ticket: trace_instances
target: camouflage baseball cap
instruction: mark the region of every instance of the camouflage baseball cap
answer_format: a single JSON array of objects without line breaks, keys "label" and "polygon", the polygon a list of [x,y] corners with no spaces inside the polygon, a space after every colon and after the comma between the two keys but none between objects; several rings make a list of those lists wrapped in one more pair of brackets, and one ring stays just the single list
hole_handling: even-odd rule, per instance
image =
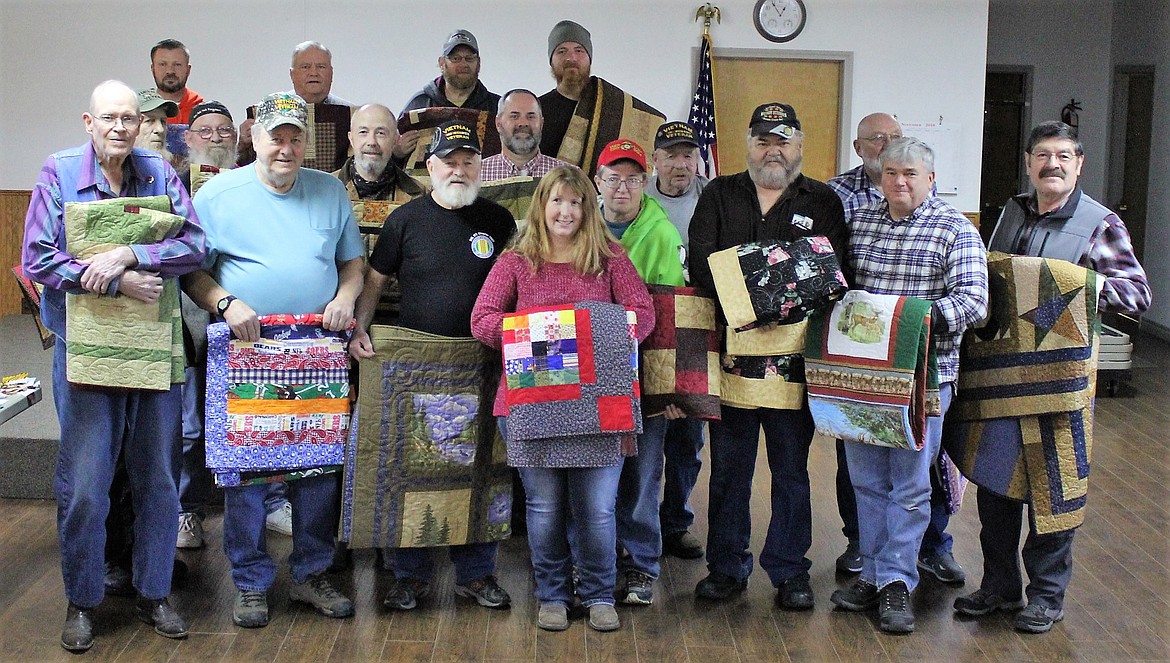
[{"label": "camouflage baseball cap", "polygon": [[289,124],[297,127],[303,131],[307,130],[307,109],[306,102],[298,95],[288,92],[281,92],[271,94],[263,98],[257,106],[255,122],[270,132],[282,125]]}]

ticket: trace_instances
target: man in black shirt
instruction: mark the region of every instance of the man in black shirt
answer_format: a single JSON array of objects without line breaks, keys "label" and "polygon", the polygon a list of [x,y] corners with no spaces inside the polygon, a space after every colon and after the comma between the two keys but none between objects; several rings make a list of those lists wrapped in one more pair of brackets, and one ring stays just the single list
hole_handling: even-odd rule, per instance
[{"label": "man in black shirt", "polygon": [[[370,267],[354,313],[358,324],[351,343],[351,353],[360,360],[374,357],[374,349],[367,331],[381,293],[390,275],[397,275],[402,293],[399,326],[448,337],[471,337],[470,316],[475,300],[495,260],[515,232],[515,221],[506,209],[479,196],[481,160],[478,136],[472,127],[454,120],[437,128],[426,163],[433,187],[431,194],[408,202],[391,213],[383,227],[369,261]],[[484,607],[503,608],[510,606],[510,597],[494,578],[496,542],[450,546],[449,551],[456,573],[456,594],[473,598]],[[433,571],[428,548],[398,548],[394,565],[396,581],[382,604],[389,609],[412,610],[427,592]]]},{"label": "man in black shirt", "polygon": [[[811,545],[811,503],[807,458],[815,427],[805,398],[800,397],[798,409],[721,406],[722,421],[710,421],[711,473],[707,555],[710,574],[696,585],[696,596],[721,601],[745,589],[754,561],[749,551],[751,520],[749,506],[760,431],[763,427],[771,477],[771,518],[759,562],[778,591],[777,604],[787,610],[811,609],[814,602],[808,571],[812,564],[806,555]],[[715,178],[703,189],[689,227],[690,273],[695,286],[715,290],[708,255],[747,242],[776,239],[786,241],[822,234],[830,240],[841,266],[847,269],[846,254],[848,234],[841,201],[827,185],[801,175],[803,135],[793,107],[774,102],[758,107],[752,115],[748,136],[748,171]],[[803,385],[803,360],[797,349],[791,353],[750,359],[766,359],[777,380],[760,380],[760,391],[780,387],[798,391]],[[750,345],[749,335],[767,335],[768,329],[742,333],[739,344]],[[755,368],[743,368],[744,375]],[[724,362],[734,359],[724,354]]]}]

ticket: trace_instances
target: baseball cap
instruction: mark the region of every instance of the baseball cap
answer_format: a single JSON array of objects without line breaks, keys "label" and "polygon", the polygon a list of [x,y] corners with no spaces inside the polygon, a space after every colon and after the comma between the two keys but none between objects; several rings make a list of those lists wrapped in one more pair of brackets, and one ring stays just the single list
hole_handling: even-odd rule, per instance
[{"label": "baseball cap", "polygon": [[617,139],[605,145],[598,158],[597,167],[608,166],[617,161],[625,159],[631,160],[638,164],[643,171],[647,171],[647,164],[644,150],[634,141],[627,139]]},{"label": "baseball cap", "polygon": [[445,123],[436,128],[427,153],[443,158],[457,150],[464,149],[480,154],[481,150],[477,134],[473,128],[464,122],[453,120]]},{"label": "baseball cap", "polygon": [[478,55],[479,51],[477,41],[473,34],[464,29],[459,29],[449,35],[443,47],[443,57],[449,56],[452,50],[459,46],[466,46],[470,48]]},{"label": "baseball cap", "polygon": [[657,131],[654,140],[654,149],[662,149],[681,144],[689,144],[695,147],[699,147],[694,128],[690,125],[684,122],[675,121],[662,124]]},{"label": "baseball cap", "polygon": [[193,124],[198,118],[208,114],[219,114],[225,116],[230,120],[233,120],[232,115],[225,105],[218,101],[213,100],[203,102],[195,106],[190,113],[189,124]]},{"label": "baseball cap", "polygon": [[136,89],[137,97],[141,113],[146,113],[161,108],[165,111],[167,117],[170,118],[176,117],[179,113],[179,108],[177,103],[171,100],[165,99],[160,95],[155,87]]},{"label": "baseball cap", "polygon": [[749,125],[752,137],[772,134],[787,138],[791,138],[802,126],[791,105],[775,102],[759,105],[752,114]]},{"label": "baseball cap", "polygon": [[306,102],[298,95],[288,92],[277,92],[264,97],[257,106],[256,115],[256,123],[262,126],[265,130],[270,132],[281,125],[290,124],[303,130],[307,130],[307,111]]}]

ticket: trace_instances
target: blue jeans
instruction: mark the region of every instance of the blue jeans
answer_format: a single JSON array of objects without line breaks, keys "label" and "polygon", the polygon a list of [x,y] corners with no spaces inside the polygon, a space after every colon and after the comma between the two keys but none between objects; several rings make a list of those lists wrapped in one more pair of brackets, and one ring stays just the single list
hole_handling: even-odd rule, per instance
[{"label": "blue jeans", "polygon": [[69,601],[82,608],[96,607],[104,598],[104,551],[106,540],[105,522],[110,508],[109,494],[118,455],[123,451],[134,509],[132,568],[133,584],[144,598],[157,599],[169,596],[179,511],[177,491],[181,402],[180,386],[175,384],[166,392],[109,388],[88,388],[71,385],[66,378],[65,343],[59,339],[54,350],[53,387],[61,434],[54,486],[58,504],[58,533],[65,593]]},{"label": "blue jeans", "polygon": [[[485,576],[494,574],[496,556],[498,545],[497,541],[447,546],[449,556],[455,568],[455,581],[457,585],[466,585]],[[420,580],[429,581],[433,574],[432,548],[398,548],[385,550],[394,552],[392,567],[397,578],[412,578]]]},{"label": "blue jeans", "polygon": [[630,555],[618,561],[620,570],[636,570],[653,578],[659,578],[662,541],[658,509],[659,494],[662,484],[664,463],[663,448],[668,422],[664,416],[646,417],[643,422],[644,431],[637,438],[638,454],[624,459],[619,484],[616,505],[617,531],[618,542]]},{"label": "blue jeans", "polygon": [[917,451],[850,442],[845,442],[849,469],[856,496],[859,526],[859,544],[863,567],[861,578],[881,588],[895,581],[902,580],[911,591],[919,582],[917,560],[924,533],[931,519],[931,466],[940,449],[943,418],[948,410],[954,390],[954,383],[946,383],[939,388],[943,416],[927,418],[924,449]]},{"label": "blue jeans", "polygon": [[[984,559],[984,573],[980,588],[1010,600],[1019,599],[1022,584],[1019,541],[1025,503],[1001,496],[980,487],[977,492],[977,505],[981,525],[980,541]],[[1053,609],[1062,609],[1066,590],[1072,576],[1072,546],[1076,529],[1040,534],[1035,532],[1034,522],[1030,524],[1022,551],[1023,566],[1028,576],[1026,595],[1029,602]],[[1031,506],[1027,505],[1029,512],[1031,521]]]},{"label": "blue jeans", "polygon": [[185,382],[182,387],[182,454],[181,473],[179,485],[180,510],[185,513],[196,513],[202,517],[213,490],[213,476],[206,466],[205,443],[203,428],[205,392],[205,366],[190,366],[185,369]]},{"label": "blue jeans", "polygon": [[[290,573],[294,582],[301,583],[328,568],[333,559],[335,530],[338,516],[338,480],[336,475],[327,474],[290,481],[286,484],[288,497],[292,504],[293,548],[289,558]],[[268,554],[266,546],[266,515],[265,502],[269,484],[225,488],[224,549],[232,567],[232,579],[237,588],[244,591],[266,592],[275,579],[276,565]],[[173,550],[173,536],[170,544]]]},{"label": "blue jeans", "polygon": [[[591,468],[518,468],[527,494],[528,539],[535,579],[537,599],[541,602],[559,602],[568,607],[572,599],[571,560],[576,559],[579,578],[577,593],[586,607],[596,604],[613,604],[616,581],[616,529],[615,506],[622,466]],[[575,525],[575,533],[570,542],[566,522],[571,518]]]},{"label": "blue jeans", "polygon": [[749,549],[751,534],[750,504],[760,429],[763,428],[770,475],[771,517],[759,563],[776,588],[789,579],[807,576],[812,562],[805,556],[811,545],[812,529],[811,501],[807,460],[814,429],[812,417],[806,405],[799,410],[743,409],[725,405],[721,407],[722,420],[710,422],[711,475],[709,497],[707,560],[709,570],[745,580],[753,570],[753,557]]},{"label": "blue jeans", "polygon": [[703,430],[703,420],[691,417],[668,421],[663,450],[665,459],[663,496],[659,511],[660,526],[663,538],[687,532],[694,523],[695,515],[689,504],[689,499],[696,483],[702,466],[701,452],[704,445]]}]

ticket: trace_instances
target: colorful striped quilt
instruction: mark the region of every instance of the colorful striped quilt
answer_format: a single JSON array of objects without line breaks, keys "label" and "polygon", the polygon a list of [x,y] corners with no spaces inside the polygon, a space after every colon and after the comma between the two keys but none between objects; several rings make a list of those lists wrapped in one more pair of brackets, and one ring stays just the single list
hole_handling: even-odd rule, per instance
[{"label": "colorful striped quilt", "polygon": [[503,353],[509,440],[549,440],[586,435],[642,433],[635,313],[618,304],[597,302],[583,302],[572,305],[524,309],[503,319]]},{"label": "colorful striped quilt", "polygon": [[1041,533],[1073,529],[1084,521],[1092,438],[1092,412],[1096,367],[1096,337],[1099,332],[1098,297],[1104,279],[1097,273],[1061,260],[1008,255],[996,252],[988,255],[991,318],[984,328],[967,332],[963,341],[958,393],[944,429],[944,446],[961,470],[973,483],[1007,497],[1032,503],[1035,529]]},{"label": "colorful striped quilt", "polygon": [[[151,304],[124,296],[110,297],[94,293],[66,294],[66,368],[68,381],[75,384],[166,391],[174,383],[183,381],[185,360],[177,278],[165,279],[159,299]],[[157,243],[178,233],[186,220],[171,213],[171,199],[162,195],[143,198],[120,198],[90,202],[70,202],[65,205],[66,251],[78,259],[85,259],[120,246]]]},{"label": "colorful striped quilt", "polygon": [[659,285],[648,285],[653,300],[656,318],[654,332],[641,344],[641,383],[643,412],[657,415],[668,405],[676,405],[693,417],[716,420],[720,419],[720,390],[719,337],[716,325],[715,302],[709,293],[696,288]]},{"label": "colorful striped quilt", "polygon": [[422,547],[494,541],[510,536],[511,472],[506,464],[506,450],[491,412],[499,377],[498,356],[473,338],[449,338],[398,327],[374,325],[369,330],[377,357],[360,363],[359,401],[346,456],[341,535],[353,547]]},{"label": "colorful striped quilt", "polygon": [[810,316],[804,356],[809,405],[818,432],[831,438],[895,448],[920,450],[924,447],[928,404],[928,388],[933,387],[937,407],[937,372],[930,341],[931,302],[921,299],[891,295],[876,295],[860,290],[851,290],[828,313],[818,312]]},{"label": "colorful striped quilt", "polygon": [[218,486],[234,486],[274,472],[288,472],[341,464],[350,424],[350,391],[346,348],[348,332],[331,332],[321,327],[321,314],[260,316],[261,339],[253,343],[234,340],[226,322],[209,325],[206,394],[206,466],[214,472]]}]

